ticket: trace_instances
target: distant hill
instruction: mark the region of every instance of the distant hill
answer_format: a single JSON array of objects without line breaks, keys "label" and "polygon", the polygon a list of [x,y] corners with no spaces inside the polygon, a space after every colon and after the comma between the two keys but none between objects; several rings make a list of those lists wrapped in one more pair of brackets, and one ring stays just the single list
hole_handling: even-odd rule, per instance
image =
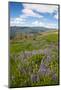
[{"label": "distant hill", "polygon": [[[9,32],[10,32],[10,36],[13,36],[17,33],[37,33],[41,32],[52,31],[54,29],[50,28],[40,27],[17,27],[16,26],[8,28],[10,29]],[[55,28],[54,30],[56,30]]]}]

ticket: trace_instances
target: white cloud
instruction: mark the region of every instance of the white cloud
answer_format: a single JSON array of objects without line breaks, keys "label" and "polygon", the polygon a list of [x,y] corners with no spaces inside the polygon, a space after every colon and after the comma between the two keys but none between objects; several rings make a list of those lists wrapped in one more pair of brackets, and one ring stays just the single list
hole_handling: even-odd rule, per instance
[{"label": "white cloud", "polygon": [[31,25],[34,26],[38,26],[36,27],[40,26],[43,26],[43,22],[38,21],[34,21],[34,23],[33,21]]},{"label": "white cloud", "polygon": [[11,18],[10,21],[10,26],[19,26],[25,23],[25,19],[21,18],[22,17],[18,17],[16,18]]},{"label": "white cloud", "polygon": [[22,11],[26,17],[29,16],[41,18],[43,18],[43,16],[36,13],[31,10],[33,9],[28,8],[24,8]]},{"label": "white cloud", "polygon": [[58,13],[53,17],[56,19],[58,19]]},{"label": "white cloud", "polygon": [[31,23],[34,25],[37,25],[38,23],[38,21],[35,21]]},{"label": "white cloud", "polygon": [[48,23],[44,25],[46,26],[44,27],[49,28],[53,28],[56,29],[54,28],[58,29],[58,22],[57,24],[53,23]]},{"label": "white cloud", "polygon": [[20,17],[18,18],[14,18],[13,20],[13,17],[10,21],[10,26],[31,26],[40,27],[53,28],[57,28],[58,30],[58,21],[57,23],[51,22],[53,23],[39,21],[39,20],[32,21],[31,25],[30,23],[29,25],[30,21],[26,22],[26,19],[22,19],[23,17],[22,18]]},{"label": "white cloud", "polygon": [[[37,26],[51,28],[58,28],[58,22],[54,23],[55,22],[49,23],[48,20],[46,22],[42,22],[45,21],[46,18],[45,18],[41,15],[37,13],[36,14],[33,10],[44,13],[48,13],[46,12],[51,13],[53,13],[55,10],[57,13],[54,17],[54,18],[58,19],[58,10],[58,6],[51,5],[47,5],[33,4],[23,4],[24,8],[23,11],[22,9],[23,14],[18,16],[19,17],[13,18],[11,18],[10,21],[10,26]],[[35,21],[30,19],[29,20],[27,19],[28,17],[29,16],[35,17]],[[43,21],[40,20],[43,19]],[[41,19],[38,19],[39,18]]]},{"label": "white cloud", "polygon": [[35,13],[31,11],[33,10],[29,9],[25,8],[25,10],[24,8],[22,12],[27,16],[31,15],[29,16],[35,16]]},{"label": "white cloud", "polygon": [[23,4],[24,8],[34,10],[45,13],[46,12],[52,13],[53,12],[58,10],[58,6],[56,5],[57,6],[52,5],[48,5],[36,4]]},{"label": "white cloud", "polygon": [[34,23],[33,21],[31,25],[34,26],[44,27],[49,28],[57,28],[58,30],[58,23],[56,24],[52,22],[53,23],[49,23],[38,21],[34,21]]},{"label": "white cloud", "polygon": [[24,21],[26,20],[19,17],[18,17],[14,19],[16,22],[19,21]]}]

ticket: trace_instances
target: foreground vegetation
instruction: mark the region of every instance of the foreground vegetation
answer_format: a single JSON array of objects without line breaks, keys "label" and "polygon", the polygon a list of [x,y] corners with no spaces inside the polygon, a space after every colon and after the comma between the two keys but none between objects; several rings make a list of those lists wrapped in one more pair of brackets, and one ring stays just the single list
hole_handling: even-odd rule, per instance
[{"label": "foreground vegetation", "polygon": [[50,32],[44,32],[36,34],[28,34],[22,33],[24,34],[18,34],[17,32],[17,34],[14,38],[10,40],[10,71],[9,75],[10,75],[9,79],[10,87],[18,87],[33,86],[37,86],[50,85],[54,85],[59,84],[59,70],[58,70],[59,68],[58,61],[59,63],[58,58],[59,58],[58,55],[58,33],[57,31],[54,31]]}]

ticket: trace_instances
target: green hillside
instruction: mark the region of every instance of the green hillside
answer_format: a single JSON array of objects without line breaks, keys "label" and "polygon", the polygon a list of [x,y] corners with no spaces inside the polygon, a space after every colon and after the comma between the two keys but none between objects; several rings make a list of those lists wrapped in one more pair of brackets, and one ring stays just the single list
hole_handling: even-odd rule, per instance
[{"label": "green hillside", "polygon": [[9,81],[10,85],[9,87],[19,87],[19,86],[21,87],[25,86],[23,87],[28,86],[38,86],[51,85],[55,85],[59,84],[59,69],[58,71],[59,67],[58,58],[59,58],[58,53],[58,31],[52,31],[54,30],[47,32],[40,32],[36,34],[32,34],[20,33],[22,34],[17,33],[15,37],[10,40],[10,78],[9,76],[10,82]]}]

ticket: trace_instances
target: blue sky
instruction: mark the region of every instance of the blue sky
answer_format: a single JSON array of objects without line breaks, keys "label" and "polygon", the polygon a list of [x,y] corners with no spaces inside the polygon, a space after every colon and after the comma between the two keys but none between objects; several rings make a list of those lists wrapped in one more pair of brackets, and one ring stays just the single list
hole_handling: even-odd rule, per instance
[{"label": "blue sky", "polygon": [[9,5],[10,19],[10,26],[24,26],[37,27],[37,26],[40,27],[54,28],[58,28],[58,6],[56,5],[47,5],[37,4],[23,3],[14,2],[10,2]]}]

